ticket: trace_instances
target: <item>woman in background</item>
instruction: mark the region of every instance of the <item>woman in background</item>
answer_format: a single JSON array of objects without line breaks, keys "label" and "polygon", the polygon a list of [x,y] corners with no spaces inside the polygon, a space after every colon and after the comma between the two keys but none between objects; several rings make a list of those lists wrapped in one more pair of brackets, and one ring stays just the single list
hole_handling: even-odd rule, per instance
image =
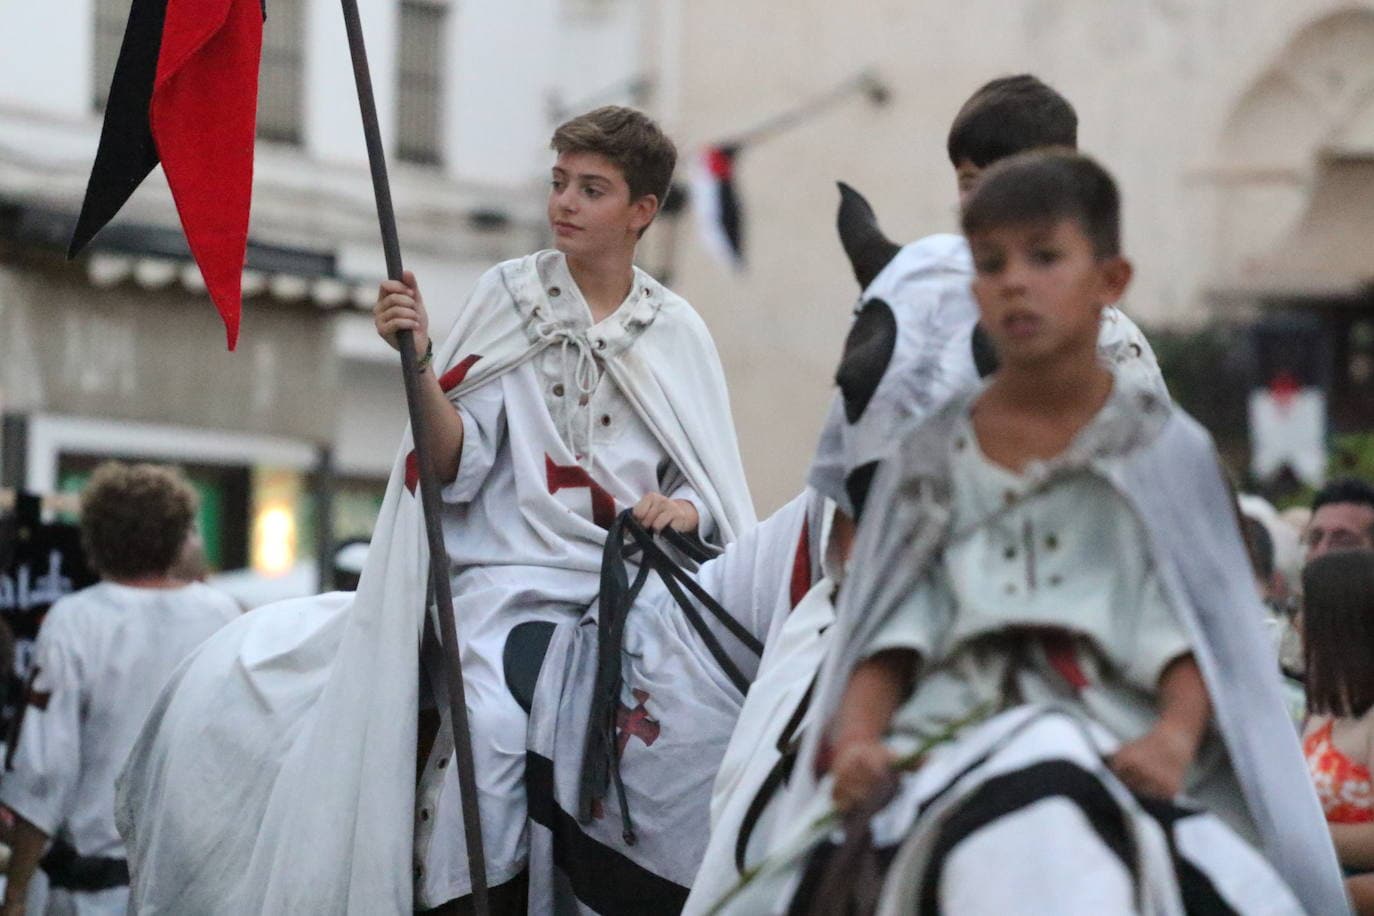
[{"label": "woman in background", "polygon": [[[1350,875],[1374,871],[1374,786],[1370,781],[1374,763],[1374,633],[1374,551],[1344,551],[1322,555],[1310,562],[1303,573],[1304,596],[1303,627],[1308,716],[1304,730],[1304,753],[1342,865]],[[1347,885],[1361,913],[1374,913],[1374,873],[1349,879]]]}]

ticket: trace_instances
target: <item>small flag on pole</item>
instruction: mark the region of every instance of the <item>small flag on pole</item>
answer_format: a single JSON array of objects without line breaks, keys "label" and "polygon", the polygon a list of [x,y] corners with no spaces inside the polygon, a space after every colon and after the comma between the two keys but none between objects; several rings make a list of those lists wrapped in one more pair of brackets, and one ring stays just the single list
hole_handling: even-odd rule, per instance
[{"label": "small flag on pole", "polygon": [[694,168],[691,182],[693,206],[696,212],[697,222],[707,248],[724,263],[736,269],[743,268],[744,262],[741,206],[734,184],[735,163],[740,147],[733,145],[714,145],[703,149]]},{"label": "small flag on pole", "polygon": [[1323,483],[1327,466],[1327,405],[1324,389],[1310,382],[1304,384],[1294,372],[1281,368],[1265,387],[1253,389],[1248,397],[1248,415],[1251,444],[1251,471],[1260,481],[1273,482],[1286,469],[1303,484],[1315,488]]},{"label": "small flag on pole", "polygon": [[225,326],[229,350],[236,347],[241,313],[241,277],[246,254],[252,181],[257,88],[266,0],[134,0],[110,89],[99,146],[68,255],[73,257],[113,218],[152,169],[161,161],[191,250]]}]

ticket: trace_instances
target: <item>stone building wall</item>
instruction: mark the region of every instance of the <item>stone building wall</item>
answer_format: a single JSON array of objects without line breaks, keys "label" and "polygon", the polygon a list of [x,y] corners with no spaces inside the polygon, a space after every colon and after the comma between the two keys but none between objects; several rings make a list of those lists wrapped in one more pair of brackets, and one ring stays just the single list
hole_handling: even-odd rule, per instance
[{"label": "stone building wall", "polygon": [[1333,147],[1354,152],[1374,150],[1374,4],[1291,0],[967,0],[961,3],[797,0],[784,6],[694,0],[674,19],[682,32],[664,110],[687,155],[704,143],[724,138],[871,66],[893,90],[890,105],[874,109],[857,96],[786,133],[744,150],[735,172],[745,208],[749,267],[736,275],[712,260],[690,234],[682,243],[675,286],[701,310],[716,335],[729,374],[745,460],[761,511],[773,509],[801,486],[856,290],[834,233],[835,179],[845,179],[870,197],[891,237],[902,241],[955,227],[955,185],[943,147],[949,122],[966,96],[988,78],[1015,72],[1033,71],[1065,93],[1080,111],[1080,144],[1117,174],[1124,194],[1126,247],[1139,269],[1125,308],[1145,326],[1197,326],[1214,316],[1216,296],[1292,229],[1302,212],[1320,151]]}]

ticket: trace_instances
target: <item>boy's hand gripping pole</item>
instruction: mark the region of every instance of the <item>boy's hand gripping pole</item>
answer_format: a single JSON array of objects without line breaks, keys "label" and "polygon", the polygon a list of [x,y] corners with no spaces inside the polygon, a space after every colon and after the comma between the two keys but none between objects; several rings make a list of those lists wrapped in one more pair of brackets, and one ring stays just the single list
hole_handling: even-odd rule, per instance
[{"label": "boy's hand gripping pole", "polygon": [[[419,481],[419,490],[431,562],[429,566],[437,608],[454,742],[474,908],[476,916],[487,916],[489,911],[484,850],[475,782],[475,769],[447,562],[437,560],[447,555],[439,520],[439,488],[429,448],[429,434],[421,405],[412,331],[402,330],[397,335]],[[402,280],[402,266],[395,217],[361,25],[356,0],[341,0],[359,101],[388,275],[392,280]]]}]

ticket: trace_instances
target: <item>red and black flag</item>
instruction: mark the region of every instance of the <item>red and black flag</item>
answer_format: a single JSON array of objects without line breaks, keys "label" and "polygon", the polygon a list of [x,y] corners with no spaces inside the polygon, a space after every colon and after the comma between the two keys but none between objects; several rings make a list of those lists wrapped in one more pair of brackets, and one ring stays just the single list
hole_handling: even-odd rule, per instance
[{"label": "red and black flag", "polygon": [[69,247],[69,257],[78,253],[116,214],[155,165],[162,163],[190,249],[225,325],[229,350],[236,346],[241,312],[241,277],[246,253],[251,196],[257,88],[266,0],[134,0],[109,93],[101,137],[83,205]]},{"label": "red and black flag", "polygon": [[692,202],[696,211],[697,221],[708,249],[725,263],[737,269],[743,266],[744,256],[741,207],[734,180],[735,164],[740,148],[736,145],[714,145],[703,150],[692,177]]}]

